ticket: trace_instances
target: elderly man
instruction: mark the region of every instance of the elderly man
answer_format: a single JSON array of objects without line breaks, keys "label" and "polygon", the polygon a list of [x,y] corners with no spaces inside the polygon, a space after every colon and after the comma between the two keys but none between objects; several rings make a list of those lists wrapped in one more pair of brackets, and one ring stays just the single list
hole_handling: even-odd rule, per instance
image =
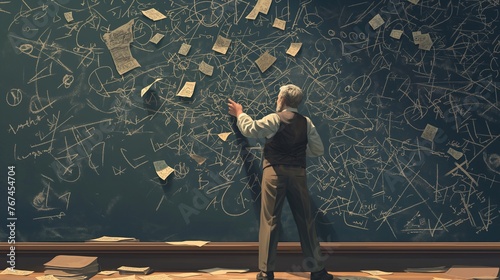
[{"label": "elderly man", "polygon": [[265,138],[261,198],[262,203],[260,218],[259,243],[259,267],[260,271],[257,276],[257,280],[274,280],[275,262],[279,238],[278,233],[283,204],[286,197],[291,208],[298,231],[302,249],[307,265],[306,270],[311,270],[311,280],[326,280],[333,279],[333,276],[327,273],[322,262],[321,251],[317,238],[315,226],[312,216],[306,176],[306,156],[321,156],[324,151],[323,143],[313,123],[309,118],[298,113],[298,107],[303,98],[303,92],[299,87],[291,84],[281,87],[277,98],[276,111],[258,120],[254,120],[244,112],[242,105],[230,99],[228,100],[229,114],[237,118],[237,125],[242,134],[247,137],[260,138]]}]

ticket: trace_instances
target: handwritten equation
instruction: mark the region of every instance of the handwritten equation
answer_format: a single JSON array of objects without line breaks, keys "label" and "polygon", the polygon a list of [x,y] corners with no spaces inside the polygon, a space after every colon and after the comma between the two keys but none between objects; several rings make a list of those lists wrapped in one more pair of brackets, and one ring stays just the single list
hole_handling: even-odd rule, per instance
[{"label": "handwritten equation", "polygon": [[[156,1],[134,0],[114,1],[25,0],[0,2],[2,57],[0,92],[6,98],[2,103],[2,165],[16,164],[23,207],[25,215],[18,228],[20,241],[86,240],[105,235],[132,236],[144,241],[197,239],[249,241],[257,240],[263,141],[241,137],[227,111],[227,97],[239,101],[249,115],[259,118],[273,111],[279,87],[290,82],[298,85],[305,91],[305,102],[299,110],[313,120],[325,144],[325,155],[308,161],[308,180],[320,234],[324,241],[497,241],[500,228],[500,148],[499,58],[498,1],[310,1],[250,1]],[[283,216],[283,240],[299,240],[288,208]],[[157,176],[154,162],[163,161],[173,170],[164,181]]]}]

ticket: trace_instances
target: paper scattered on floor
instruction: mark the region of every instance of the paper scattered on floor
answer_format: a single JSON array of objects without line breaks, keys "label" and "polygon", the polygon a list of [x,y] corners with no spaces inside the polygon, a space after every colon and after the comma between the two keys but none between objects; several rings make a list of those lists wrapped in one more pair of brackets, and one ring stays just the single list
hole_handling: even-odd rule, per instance
[{"label": "paper scattered on floor", "polygon": [[202,274],[198,273],[179,273],[177,274],[169,274],[169,276],[173,277],[177,277],[184,278],[198,276]]},{"label": "paper scattered on floor", "polygon": [[173,279],[166,274],[156,274],[152,275],[139,276],[137,277],[143,280],[168,280]]},{"label": "paper scattered on floor", "polygon": [[102,237],[91,239],[88,241],[106,242],[113,242],[130,241],[138,241],[136,238],[132,237],[120,237],[106,236],[102,236]]},{"label": "paper scattered on floor", "polygon": [[108,276],[112,275],[116,273],[118,273],[118,271],[114,270],[104,270],[106,271],[102,271],[98,272],[99,275],[103,275]]},{"label": "paper scattered on floor", "polygon": [[229,273],[244,273],[249,271],[249,269],[230,269],[215,267],[217,268],[212,268],[199,270],[199,271],[208,273],[212,275],[221,275]]},{"label": "paper scattered on floor", "polygon": [[192,240],[190,241],[172,241],[164,242],[171,245],[179,245],[196,246],[201,247],[209,243],[210,241]]},{"label": "paper scattered on floor", "polygon": [[7,268],[0,272],[0,274],[7,275],[13,275],[24,276],[29,275],[35,272],[33,271],[25,270],[15,269]]},{"label": "paper scattered on floor", "polygon": [[39,276],[35,278],[38,280],[59,280],[59,279],[52,275],[43,275],[45,276]]},{"label": "paper scattered on floor", "polygon": [[361,272],[367,273],[371,275],[377,276],[384,275],[389,275],[394,273],[390,272],[387,272],[379,270],[361,270]]}]

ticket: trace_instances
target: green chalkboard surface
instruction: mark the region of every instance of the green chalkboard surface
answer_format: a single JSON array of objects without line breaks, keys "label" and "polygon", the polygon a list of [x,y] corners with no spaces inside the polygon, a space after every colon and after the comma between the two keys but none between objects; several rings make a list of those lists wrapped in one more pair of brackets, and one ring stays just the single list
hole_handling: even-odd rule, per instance
[{"label": "green chalkboard surface", "polygon": [[[320,239],[326,241],[500,241],[500,144],[499,62],[500,42],[498,2],[485,0],[473,1],[393,0],[369,1],[221,0],[111,1],[28,0],[0,2],[0,109],[1,113],[0,178],[2,185],[0,215],[7,224],[15,223],[15,241],[83,241],[102,236],[135,237],[142,241],[206,240],[215,241],[257,241],[258,235],[262,150],[263,140],[242,137],[227,109],[227,97],[239,101],[249,115],[258,118],[274,111],[278,88],[290,82],[303,88],[306,98],[299,110],[313,120],[325,144],[325,156],[308,159],[308,181]],[[298,234],[287,204],[282,218],[281,241],[298,241]],[[164,181],[155,171],[155,162],[162,162],[174,170]],[[13,234],[9,227],[1,226],[0,241],[7,241]]]}]

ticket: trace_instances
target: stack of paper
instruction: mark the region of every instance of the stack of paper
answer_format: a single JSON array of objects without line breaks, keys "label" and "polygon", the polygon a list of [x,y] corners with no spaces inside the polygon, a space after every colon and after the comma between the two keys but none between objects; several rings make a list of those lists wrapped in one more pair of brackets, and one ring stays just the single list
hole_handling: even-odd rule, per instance
[{"label": "stack of paper", "polygon": [[120,274],[126,274],[124,275],[131,274],[148,274],[152,272],[151,268],[149,267],[134,267],[126,266],[122,266],[117,269],[118,270]]},{"label": "stack of paper", "polygon": [[90,278],[96,274],[99,270],[99,266],[97,262],[97,257],[81,256],[62,255],[58,255],[48,262],[44,264],[45,269],[44,274],[47,275],[52,275],[59,279],[85,280]]}]

